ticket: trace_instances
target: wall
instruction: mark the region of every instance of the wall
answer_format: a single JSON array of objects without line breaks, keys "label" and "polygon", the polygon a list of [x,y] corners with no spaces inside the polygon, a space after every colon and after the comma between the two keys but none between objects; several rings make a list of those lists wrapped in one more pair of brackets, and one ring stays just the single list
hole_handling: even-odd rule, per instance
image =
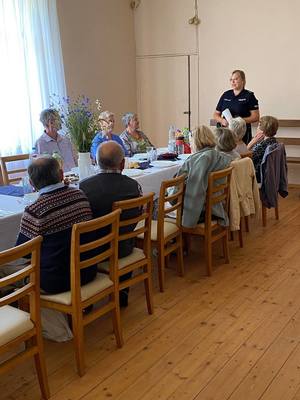
[{"label": "wall", "polygon": [[194,0],[142,0],[134,13],[137,66],[138,111],[143,131],[147,134],[155,146],[166,147],[168,140],[168,132],[170,125],[174,125],[178,128],[188,127],[189,121],[188,111],[191,110],[191,126],[198,125],[198,66],[197,43],[197,31],[195,26],[188,24],[188,20],[194,15]]},{"label": "wall", "polygon": [[67,89],[69,95],[85,94],[93,99],[100,98],[103,102],[103,107],[114,112],[116,116],[116,130],[120,132],[123,128],[120,121],[121,115],[127,111],[136,110],[136,83],[135,50],[133,14],[129,6],[129,1],[125,0],[57,0],[57,4],[60,28]]},{"label": "wall", "polygon": [[[223,91],[229,89],[229,79],[231,71],[235,69],[242,69],[246,71],[247,87],[254,92],[259,101],[261,115],[273,115],[281,119],[300,119],[299,95],[300,91],[300,54],[298,50],[298,44],[300,33],[299,17],[300,13],[300,2],[296,0],[277,1],[271,0],[252,0],[251,2],[244,0],[237,2],[233,0],[216,0],[212,1],[198,0],[201,23],[199,27],[199,108],[200,122],[207,124]],[[300,183],[300,166],[289,165],[289,182]],[[280,136],[287,136],[300,137],[300,129],[282,128],[279,132]],[[300,156],[299,147],[289,147],[287,151],[289,155]]]},{"label": "wall", "polygon": [[205,122],[209,119],[221,93],[229,87],[229,77],[232,70],[237,68],[245,70],[247,79],[247,87],[255,92],[259,101],[262,114],[273,114],[280,118],[296,119],[300,117],[299,103],[300,81],[300,76],[297,72],[300,68],[300,54],[298,50],[300,4],[298,0],[277,1],[271,0],[253,0],[249,2],[245,0],[238,2],[231,0],[224,1],[218,0],[208,2],[204,0],[198,0],[201,23],[199,30],[200,56],[200,96],[203,100],[200,105],[201,114],[200,118]]},{"label": "wall", "polygon": [[[198,0],[198,11],[201,22],[197,28],[189,26],[188,20],[194,14],[194,0],[177,1],[142,0],[135,14],[137,53],[138,58],[152,54],[199,53],[198,82],[198,96],[199,124],[209,124],[220,95],[230,87],[229,80],[232,69],[245,69],[247,80],[247,87],[254,91],[259,101],[261,115],[271,114],[281,119],[300,119],[299,97],[300,89],[300,54],[298,50],[300,4],[299,0],[263,0],[241,1],[231,0]],[[291,182],[300,183],[300,166],[289,165],[289,177]],[[300,129],[283,128],[279,132],[280,136],[291,136],[300,137]],[[289,147],[287,151],[289,155],[300,156],[299,147]],[[197,46],[191,35],[191,28],[197,31]],[[164,119],[175,120],[174,114]]]}]

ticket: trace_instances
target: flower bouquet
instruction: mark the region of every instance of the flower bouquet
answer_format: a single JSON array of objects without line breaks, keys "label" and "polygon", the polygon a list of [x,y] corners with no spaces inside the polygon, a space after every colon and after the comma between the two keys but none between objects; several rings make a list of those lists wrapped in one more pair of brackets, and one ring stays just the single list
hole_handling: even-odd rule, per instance
[{"label": "flower bouquet", "polygon": [[[78,163],[80,179],[83,179],[91,175],[92,171],[91,169],[90,148],[94,137],[99,127],[98,113],[101,111],[101,104],[99,100],[96,100],[96,107],[91,103],[89,98],[83,95],[78,96],[74,101],[69,96],[61,98],[54,94],[51,99],[51,107],[55,108],[59,113],[62,121],[63,128],[79,154]],[[97,113],[95,108],[97,108]]]},{"label": "flower bouquet", "polygon": [[98,114],[101,110],[101,104],[98,99],[96,102],[98,112],[96,112],[89,98],[83,95],[78,96],[74,101],[69,96],[61,98],[54,94],[51,99],[51,107],[55,108],[59,113],[62,120],[63,128],[73,144],[79,153],[89,152],[90,150],[91,144],[97,130],[99,130]]}]

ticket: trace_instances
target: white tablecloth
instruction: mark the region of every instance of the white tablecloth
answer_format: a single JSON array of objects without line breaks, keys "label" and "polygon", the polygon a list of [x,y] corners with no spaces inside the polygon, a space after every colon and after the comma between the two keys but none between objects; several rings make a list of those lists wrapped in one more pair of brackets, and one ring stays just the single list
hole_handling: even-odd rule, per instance
[{"label": "white tablecloth", "polygon": [[12,196],[0,195],[0,251],[1,251],[14,246],[19,229],[21,219],[23,211],[25,207],[24,203],[22,198]]},{"label": "white tablecloth", "polygon": [[[14,246],[16,241],[22,215],[25,206],[22,198],[12,196],[0,195],[0,251],[7,249]],[[142,188],[144,194],[151,192],[155,192],[155,199],[159,196],[161,181],[171,179],[178,171],[183,161],[178,162],[174,162],[172,166],[165,168],[151,168],[142,171],[142,175],[134,178],[138,181]]]},{"label": "white tablecloth", "polygon": [[161,183],[162,181],[170,179],[175,176],[183,162],[174,162],[172,166],[167,168],[155,168],[155,167],[147,169],[143,171],[143,175],[134,178],[141,186],[144,194],[151,192],[155,193],[155,197],[156,199],[159,195]]}]

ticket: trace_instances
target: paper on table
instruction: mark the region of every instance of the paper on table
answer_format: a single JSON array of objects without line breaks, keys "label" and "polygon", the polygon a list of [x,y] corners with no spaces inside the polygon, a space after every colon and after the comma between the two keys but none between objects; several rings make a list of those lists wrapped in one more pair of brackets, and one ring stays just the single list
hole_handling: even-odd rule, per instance
[{"label": "paper on table", "polygon": [[223,117],[228,121],[228,122],[233,119],[232,115],[229,109],[228,108],[226,109],[222,112]]}]

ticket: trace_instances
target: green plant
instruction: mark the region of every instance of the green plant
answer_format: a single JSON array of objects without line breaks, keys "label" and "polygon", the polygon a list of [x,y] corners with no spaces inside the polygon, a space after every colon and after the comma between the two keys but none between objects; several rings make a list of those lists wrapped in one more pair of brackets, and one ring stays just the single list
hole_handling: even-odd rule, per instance
[{"label": "green plant", "polygon": [[[69,96],[61,98],[54,94],[51,99],[51,107],[55,108],[59,113],[63,124],[63,128],[78,152],[89,152],[93,138],[99,129],[98,112],[101,111],[101,104],[99,100],[96,101],[96,107],[91,102],[89,98],[83,95],[78,96],[74,101]],[[97,108],[97,113],[95,108]]]}]

